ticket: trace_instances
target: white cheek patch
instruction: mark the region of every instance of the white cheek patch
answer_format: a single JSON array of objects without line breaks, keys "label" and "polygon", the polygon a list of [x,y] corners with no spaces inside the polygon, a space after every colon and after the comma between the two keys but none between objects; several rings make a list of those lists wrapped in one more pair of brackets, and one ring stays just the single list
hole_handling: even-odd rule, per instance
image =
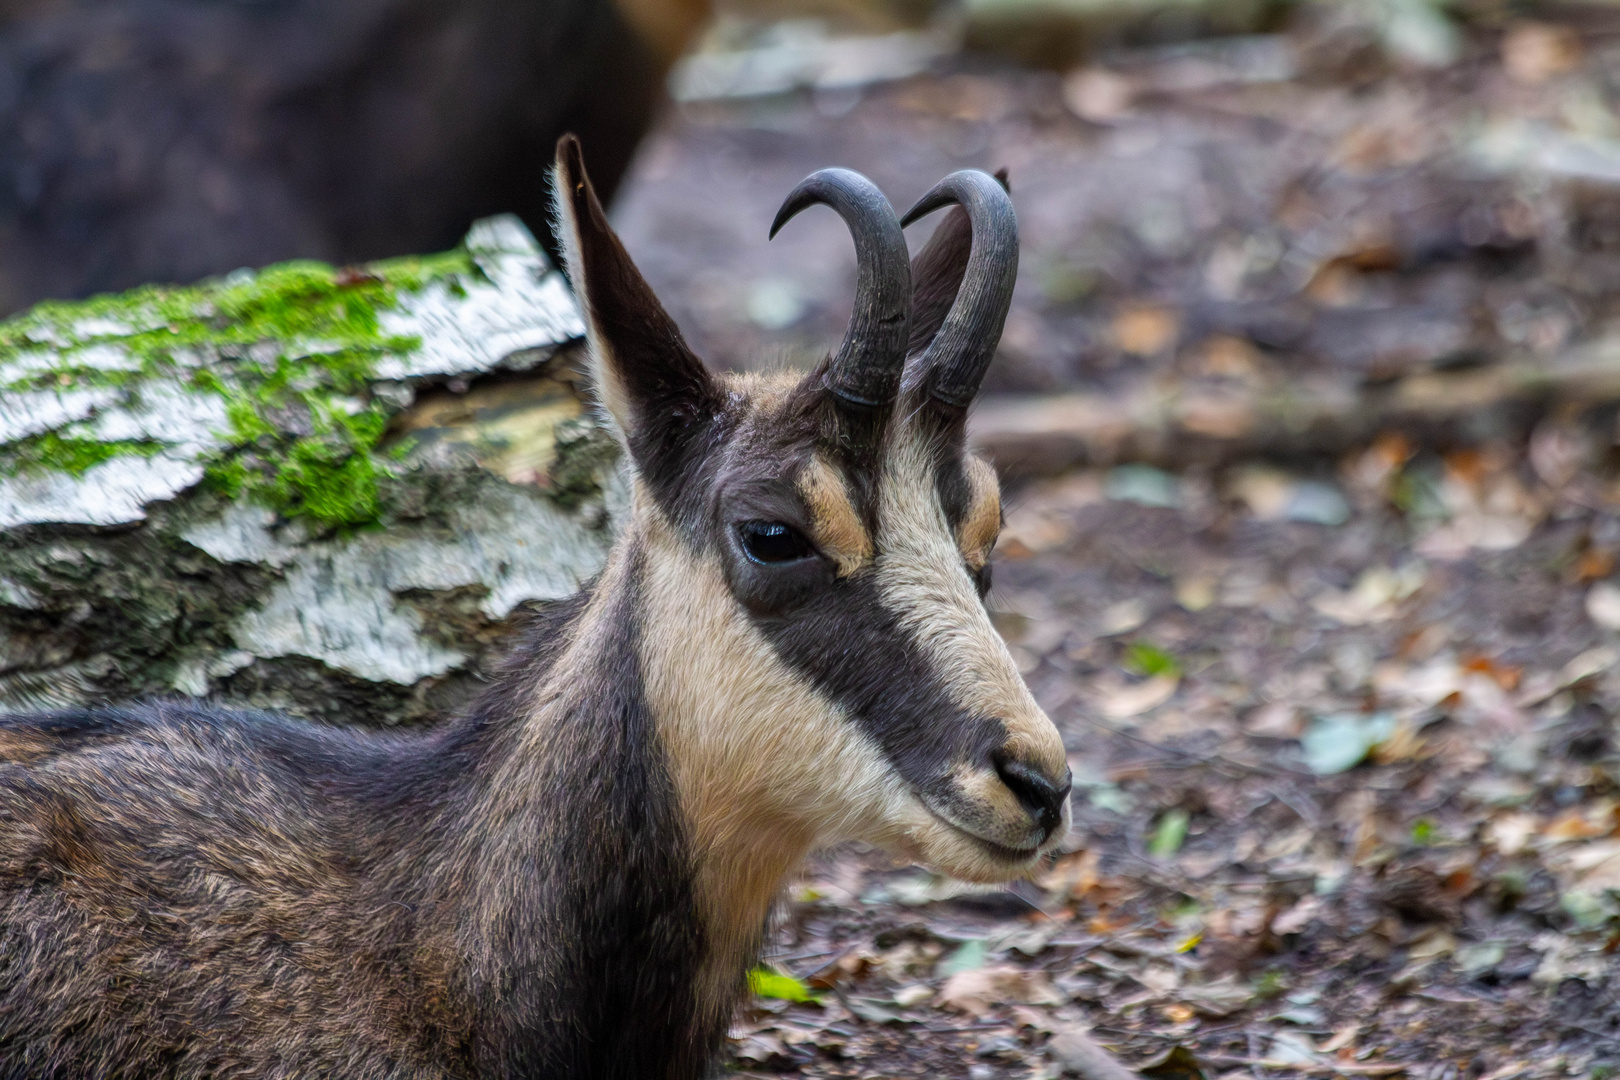
[{"label": "white cheek patch", "polygon": [[871,837],[910,795],[878,745],[835,704],[780,659],[729,592],[717,557],[695,555],[661,520],[646,529],[645,597],[647,627],[680,626],[679,633],[644,632],[641,645],[648,697],[677,774],[677,786],[700,843],[724,847],[742,831],[769,823],[769,830],[807,846]]},{"label": "white cheek patch", "polygon": [[885,603],[932,662],[932,667],[958,706],[969,713],[1001,719],[1009,732],[1008,751],[1056,776],[1065,772],[1066,760],[1060,736],[1027,689],[1003,641],[995,631],[964,567],[964,554],[950,528],[936,494],[932,460],[919,438],[908,438],[902,430],[886,457],[880,481],[878,554],[875,561],[876,580]]}]

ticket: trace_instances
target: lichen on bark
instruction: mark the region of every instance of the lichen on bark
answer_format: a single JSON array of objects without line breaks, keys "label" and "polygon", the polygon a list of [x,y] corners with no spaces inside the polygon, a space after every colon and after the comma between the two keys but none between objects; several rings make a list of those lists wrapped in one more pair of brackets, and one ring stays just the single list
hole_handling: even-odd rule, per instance
[{"label": "lichen on bark", "polygon": [[0,325],[0,710],[179,692],[280,707],[329,718],[384,723],[434,716],[466,695],[504,628],[524,606],[565,597],[599,567],[623,493],[614,444],[583,405],[573,362],[583,327],[566,285],[515,218],[480,222],[456,251],[347,269],[297,262],[181,288],[153,286],[81,303],[48,303]]}]

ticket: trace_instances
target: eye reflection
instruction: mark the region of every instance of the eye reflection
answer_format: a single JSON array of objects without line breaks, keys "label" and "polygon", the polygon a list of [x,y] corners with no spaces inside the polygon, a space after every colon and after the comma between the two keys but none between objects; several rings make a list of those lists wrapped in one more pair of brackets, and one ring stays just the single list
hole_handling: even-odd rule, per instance
[{"label": "eye reflection", "polygon": [[802,533],[785,523],[766,521],[749,521],[739,526],[739,536],[745,553],[753,562],[770,565],[796,561],[810,556],[813,552],[812,545]]}]

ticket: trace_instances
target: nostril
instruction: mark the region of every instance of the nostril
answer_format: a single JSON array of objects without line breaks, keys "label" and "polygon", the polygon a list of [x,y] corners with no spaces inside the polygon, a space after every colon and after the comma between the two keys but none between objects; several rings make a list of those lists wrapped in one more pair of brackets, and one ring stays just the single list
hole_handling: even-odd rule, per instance
[{"label": "nostril", "polygon": [[1055,781],[1037,768],[1017,759],[998,755],[994,762],[997,773],[1003,782],[1036,821],[1043,831],[1043,840],[1060,826],[1064,806],[1072,786],[1071,772],[1066,769],[1060,780]]}]

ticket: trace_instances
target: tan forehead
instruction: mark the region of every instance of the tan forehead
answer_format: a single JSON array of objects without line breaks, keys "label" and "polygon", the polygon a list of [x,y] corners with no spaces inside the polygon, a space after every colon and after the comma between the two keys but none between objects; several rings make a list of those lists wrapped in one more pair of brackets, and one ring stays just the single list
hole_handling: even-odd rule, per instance
[{"label": "tan forehead", "polygon": [[[837,468],[819,456],[814,456],[799,477],[798,488],[810,515],[811,538],[820,550],[836,562],[840,577],[854,572],[873,557],[874,543],[864,520],[858,512],[847,483]],[[958,530],[957,541],[966,562],[975,570],[984,567],[999,533],[1001,515],[998,486],[994,471],[985,461],[969,456],[965,466],[970,496],[967,511]],[[918,498],[934,498],[931,489],[915,493]]]},{"label": "tan forehead", "polygon": [[[865,522],[857,510],[849,485],[839,469],[819,455],[813,455],[796,484],[809,512],[813,543],[837,564],[840,577],[852,573],[872,558],[876,548]],[[991,465],[970,453],[963,462],[969,493],[968,507],[957,531],[957,542],[966,562],[975,570],[984,567],[1000,532],[1001,510],[998,479]],[[727,373],[721,377],[729,390],[747,400],[749,411],[757,418],[768,418],[780,408],[804,378],[801,372],[786,369],[772,372]],[[922,483],[914,498],[935,499],[932,484]]]},{"label": "tan forehead", "polygon": [[759,413],[770,413],[779,407],[803,379],[802,373],[789,369],[761,372],[730,372],[720,374],[721,383],[730,391],[747,400],[752,411]]}]

